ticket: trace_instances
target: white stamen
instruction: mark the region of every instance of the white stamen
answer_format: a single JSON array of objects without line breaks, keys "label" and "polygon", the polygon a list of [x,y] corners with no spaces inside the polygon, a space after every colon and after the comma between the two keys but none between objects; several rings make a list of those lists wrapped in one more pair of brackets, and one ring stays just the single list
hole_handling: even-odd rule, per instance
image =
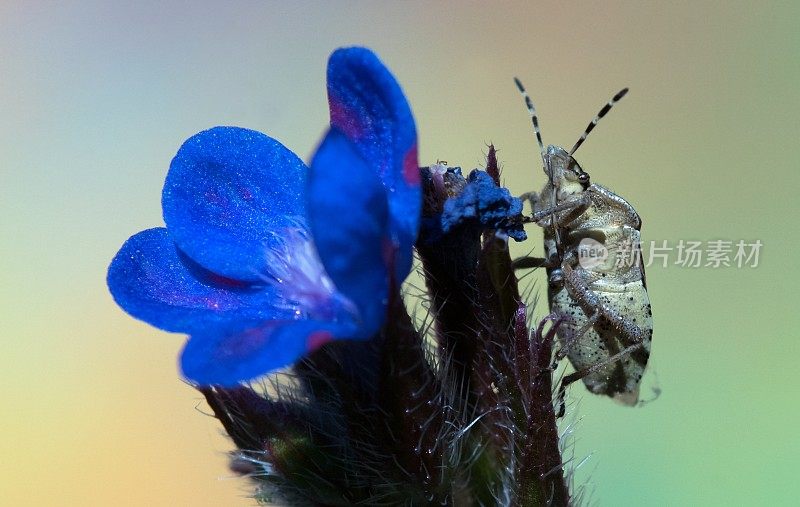
[{"label": "white stamen", "polygon": [[269,271],[264,274],[264,281],[279,288],[287,308],[292,309],[298,318],[314,317],[326,319],[335,319],[343,313],[353,316],[358,314],[354,304],[338,291],[322,265],[311,237],[304,223],[299,218],[294,225],[286,228],[279,233],[274,233],[274,237],[278,240],[276,245],[265,250],[266,262]]}]

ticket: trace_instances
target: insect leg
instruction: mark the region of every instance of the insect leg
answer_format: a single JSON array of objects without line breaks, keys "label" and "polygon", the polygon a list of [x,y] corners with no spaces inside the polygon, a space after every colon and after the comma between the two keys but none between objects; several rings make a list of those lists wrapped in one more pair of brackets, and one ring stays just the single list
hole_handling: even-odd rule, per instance
[{"label": "insect leg", "polygon": [[[599,297],[575,271],[570,264],[574,259],[574,254],[568,256],[562,264],[562,269],[564,284],[571,297],[592,315],[586,325],[582,326],[577,336],[573,342],[580,338],[601,317],[617,330],[617,336],[625,347],[608,359],[584,369],[571,373],[563,378],[560,385],[558,395],[559,410],[558,417],[564,416],[565,408],[564,400],[566,387],[629,355],[638,360],[637,353],[644,347],[644,343],[648,337],[640,328],[601,301]],[[641,361],[647,361],[644,357]]]},{"label": "insect leg", "polygon": [[540,198],[537,192],[532,191],[522,194],[519,198],[524,201],[528,201],[532,209],[534,209],[535,203],[539,201]]},{"label": "insect leg", "polygon": [[568,352],[573,345],[578,342],[583,335],[600,319],[600,312],[595,312],[580,329],[555,353],[554,364],[562,360],[567,356]]},{"label": "insect leg", "polygon": [[603,318],[613,327],[617,330],[620,340],[626,346],[635,345],[641,347],[648,337],[640,328],[627,319],[623,318],[619,313],[601,301],[599,297],[574,270],[569,262],[575,255],[572,255],[562,263],[562,269],[565,286],[571,297],[584,308],[589,308],[600,313]]},{"label": "insect leg", "polygon": [[583,213],[584,209],[589,203],[589,196],[585,194],[581,194],[579,198],[567,201],[561,203],[545,209],[533,212],[529,220],[530,221],[538,223],[548,218],[555,221],[556,225],[560,225],[562,223],[571,221],[571,213],[565,213],[559,216],[555,215],[566,211],[571,212],[576,212],[580,210],[577,214]]},{"label": "insect leg", "polygon": [[[525,217],[522,223],[529,223],[534,222],[543,227],[548,227],[548,223],[544,224],[538,223],[549,218],[551,223],[559,224],[563,222],[566,223],[573,219],[573,214],[578,214],[583,212],[585,208],[589,203],[589,197],[582,194],[579,198],[561,203],[546,209],[536,212],[532,212],[532,217]],[[530,269],[540,267],[553,268],[558,267],[557,261],[533,257],[522,257],[514,260],[512,264],[513,269]],[[530,192],[520,197],[531,199],[531,203],[532,209],[535,209],[533,204],[538,197],[535,192]],[[568,212],[560,215],[556,213]]]},{"label": "insect leg", "polygon": [[558,396],[558,404],[559,408],[557,416],[559,418],[565,414],[565,396],[566,388],[573,383],[580,380],[603,368],[608,364],[613,363],[634,352],[642,347],[641,342],[627,347],[611,357],[607,360],[596,364],[588,368],[574,372],[563,377],[559,387]]},{"label": "insect leg", "polygon": [[543,267],[553,267],[553,264],[544,258],[528,256],[516,258],[512,262],[512,270],[531,269]]}]

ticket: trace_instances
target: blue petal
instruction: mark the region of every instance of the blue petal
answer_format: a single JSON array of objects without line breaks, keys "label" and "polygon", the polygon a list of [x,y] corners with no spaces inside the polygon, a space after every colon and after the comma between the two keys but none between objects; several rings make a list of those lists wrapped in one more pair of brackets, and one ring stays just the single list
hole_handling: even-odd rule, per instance
[{"label": "blue petal", "polygon": [[280,300],[274,287],[255,287],[246,283],[224,278],[204,270],[177,250],[165,228],[155,228],[140,232],[126,241],[110,265],[107,278],[109,288],[117,304],[134,317],[167,331],[190,333],[212,324],[240,318],[288,318],[292,308],[279,306]]},{"label": "blue petal", "polygon": [[524,241],[526,237],[521,221],[516,219],[520,216],[523,206],[521,199],[512,196],[506,188],[497,186],[492,177],[484,171],[473,170],[467,180],[467,185],[459,195],[449,199],[445,202],[442,216],[442,232],[447,233],[456,227],[461,225],[498,230],[505,233],[517,241]]},{"label": "blue petal", "polygon": [[364,48],[341,48],[331,55],[328,65],[328,90],[331,119],[331,125],[345,133],[349,139],[355,143],[360,154],[380,177],[387,190],[393,238],[397,251],[395,261],[395,275],[398,282],[402,281],[410,270],[412,259],[411,249],[417,237],[421,208],[420,174],[417,157],[416,129],[410,108],[399,85],[393,76],[372,51]]},{"label": "blue petal", "polygon": [[354,303],[359,310],[365,337],[371,335],[384,322],[389,280],[389,270],[392,263],[392,246],[388,228],[388,212],[385,191],[377,176],[359,155],[350,141],[338,129],[332,128],[316,152],[311,165],[308,190],[309,223],[320,259],[338,291]]},{"label": "blue petal", "polygon": [[280,368],[290,365],[330,340],[348,337],[355,330],[352,324],[300,320],[290,321],[239,322],[210,328],[193,334],[184,349],[181,358],[181,366],[183,373],[188,379],[201,385],[211,385],[234,386],[240,382],[250,380]]},{"label": "blue petal", "polygon": [[284,229],[302,225],[304,215],[306,167],[300,159],[277,141],[261,133],[236,127],[217,127],[195,134],[183,144],[171,164],[162,195],[164,219],[171,236],[180,249],[205,268],[223,276],[244,281],[259,281],[268,273],[265,250],[276,246]]}]

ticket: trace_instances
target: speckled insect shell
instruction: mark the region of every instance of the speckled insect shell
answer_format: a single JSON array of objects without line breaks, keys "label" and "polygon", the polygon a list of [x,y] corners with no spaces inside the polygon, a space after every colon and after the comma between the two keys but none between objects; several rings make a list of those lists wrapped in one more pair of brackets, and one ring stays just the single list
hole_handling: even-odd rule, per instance
[{"label": "speckled insect shell", "polygon": [[[649,357],[653,326],[651,309],[639,247],[641,220],[634,208],[620,196],[597,184],[591,184],[581,192],[558,196],[557,203],[588,196],[588,206],[567,214],[575,218],[560,218],[559,239],[562,254],[576,252],[581,241],[590,238],[604,245],[609,255],[600,263],[576,263],[572,275],[580,279],[606,308],[640,330],[643,337],[642,346],[614,361],[613,356],[632,344],[623,338],[620,329],[606,319],[601,318],[575,341],[576,335],[597,309],[597,300],[593,304],[580,294],[575,294],[575,284],[552,282],[565,275],[556,266],[547,270],[550,276],[549,297],[551,311],[566,317],[558,332],[559,339],[568,352],[567,356],[576,370],[598,369],[582,379],[591,392],[610,396],[627,405],[632,405],[638,402],[639,385]],[[549,258],[559,258],[554,228],[544,227],[546,252]],[[552,188],[548,182],[537,207],[546,208],[548,202],[552,202]],[[633,245],[633,262],[626,262],[625,256],[630,256]],[[560,152],[574,162],[564,150],[557,148]]]}]

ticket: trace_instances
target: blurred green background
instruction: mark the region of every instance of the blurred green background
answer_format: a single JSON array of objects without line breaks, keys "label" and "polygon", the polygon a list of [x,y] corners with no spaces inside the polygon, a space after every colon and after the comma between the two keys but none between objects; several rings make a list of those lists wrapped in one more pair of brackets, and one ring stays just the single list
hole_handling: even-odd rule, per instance
[{"label": "blurred green background", "polygon": [[[542,186],[543,179],[526,112],[510,78],[520,76],[538,105],[545,142],[570,146],[602,104],[618,89],[628,85],[632,91],[592,134],[576,157],[595,180],[626,197],[644,217],[643,241],[762,240],[758,268],[650,267],[647,273],[655,320],[651,373],[645,383],[662,389],[661,398],[641,408],[629,409],[572,389],[574,463],[591,456],[576,472],[575,483],[586,486],[595,505],[796,505],[795,466],[800,449],[796,358],[798,354],[796,205],[800,124],[798,3],[729,2],[678,3],[452,2],[170,2],[58,2],[0,1],[0,220],[2,349],[0,359],[0,505],[250,505],[247,483],[227,472],[225,452],[231,448],[195,392],[179,379],[175,360],[184,340],[132,320],[113,304],[104,284],[106,266],[124,240],[139,230],[161,224],[160,191],[169,161],[185,138],[212,125],[234,124],[270,133],[305,158],[311,153],[326,126],[325,65],[328,54],[337,46],[359,44],[375,49],[400,80],[417,116],[422,163],[443,159],[467,169],[481,164],[489,141],[498,147],[507,185],[517,194]],[[521,249],[539,248],[539,231],[531,230],[532,239]]]}]

